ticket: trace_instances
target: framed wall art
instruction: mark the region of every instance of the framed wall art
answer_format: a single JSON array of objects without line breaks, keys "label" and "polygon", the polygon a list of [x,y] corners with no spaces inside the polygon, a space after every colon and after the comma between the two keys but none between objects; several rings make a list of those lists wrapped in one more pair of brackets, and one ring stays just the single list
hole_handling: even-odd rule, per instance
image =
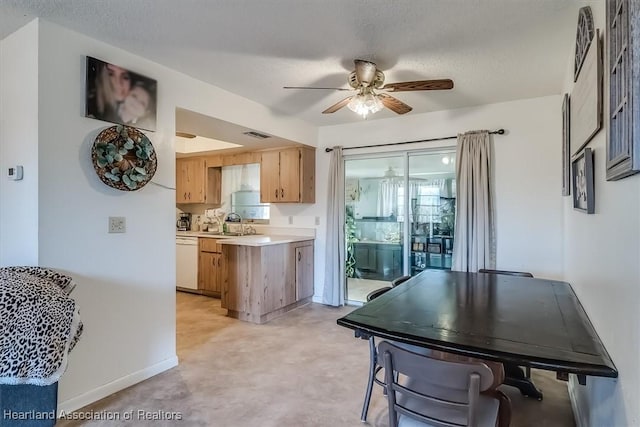
[{"label": "framed wall art", "polygon": [[640,172],[640,28],[637,24],[640,20],[640,0],[606,0],[606,10],[608,29],[605,33],[608,41],[608,56],[607,67],[609,74],[609,95],[608,134],[606,156],[606,179],[611,181],[622,179]]},{"label": "framed wall art", "polygon": [[572,179],[573,187],[572,191],[573,197],[573,205],[574,209],[592,215],[595,211],[594,187],[593,154],[591,148],[585,148],[581,154],[575,157],[572,163]]},{"label": "framed wall art", "polygon": [[86,67],[86,92],[85,115],[87,117],[148,130],[155,131],[156,125],[157,81],[119,66],[112,64],[87,56]]},{"label": "framed wall art", "polygon": [[602,81],[603,77],[602,66],[602,44],[599,38],[599,30],[596,29],[594,38],[586,49],[584,59],[571,94],[570,123],[570,139],[571,155],[573,156],[580,152],[598,132],[602,126]]},{"label": "framed wall art", "polygon": [[562,187],[562,196],[566,196],[570,195],[570,153],[570,99],[568,94],[565,94],[563,99],[562,112],[563,127],[562,130],[562,166],[563,176]]},{"label": "framed wall art", "polygon": [[586,6],[579,9],[575,46],[574,77],[574,82],[576,81],[584,63],[588,48],[594,36],[594,24],[592,12],[590,6]]}]

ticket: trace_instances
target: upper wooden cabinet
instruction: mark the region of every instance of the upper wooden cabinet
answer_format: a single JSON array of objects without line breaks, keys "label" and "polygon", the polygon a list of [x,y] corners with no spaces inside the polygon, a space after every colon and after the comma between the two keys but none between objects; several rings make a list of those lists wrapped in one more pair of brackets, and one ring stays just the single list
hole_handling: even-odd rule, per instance
[{"label": "upper wooden cabinet", "polygon": [[243,152],[245,153],[240,153],[222,156],[222,166],[227,166],[248,164],[255,163],[260,163],[260,153],[256,152]]},{"label": "upper wooden cabinet", "polygon": [[221,204],[221,169],[218,167],[209,167],[208,160],[204,158],[197,158],[184,158],[176,159],[176,203],[196,203]]},{"label": "upper wooden cabinet", "polygon": [[315,148],[297,147],[273,151],[266,151],[262,153],[260,174],[261,174],[260,190],[262,203],[315,203]]}]

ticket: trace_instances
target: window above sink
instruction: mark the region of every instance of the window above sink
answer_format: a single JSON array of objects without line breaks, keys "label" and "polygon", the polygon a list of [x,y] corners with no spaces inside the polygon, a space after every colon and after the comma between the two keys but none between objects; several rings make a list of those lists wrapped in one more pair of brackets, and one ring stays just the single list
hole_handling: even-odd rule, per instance
[{"label": "window above sink", "polygon": [[256,163],[249,164],[226,166],[222,166],[222,210],[228,213],[234,212],[240,215],[244,222],[261,223],[268,223],[270,212],[270,203],[260,203],[260,164]]}]

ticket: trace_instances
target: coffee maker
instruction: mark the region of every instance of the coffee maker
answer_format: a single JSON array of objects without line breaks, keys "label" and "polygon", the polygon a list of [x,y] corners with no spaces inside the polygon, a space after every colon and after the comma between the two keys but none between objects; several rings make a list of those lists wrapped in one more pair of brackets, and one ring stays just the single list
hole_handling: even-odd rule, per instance
[{"label": "coffee maker", "polygon": [[177,231],[189,231],[191,227],[191,214],[189,213],[180,213],[176,224],[177,228]]}]

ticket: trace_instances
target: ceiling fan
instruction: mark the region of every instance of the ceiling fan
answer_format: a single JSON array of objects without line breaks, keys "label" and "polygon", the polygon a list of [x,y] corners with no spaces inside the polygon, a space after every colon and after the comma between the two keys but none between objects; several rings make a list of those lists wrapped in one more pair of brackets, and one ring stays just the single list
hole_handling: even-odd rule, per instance
[{"label": "ceiling fan", "polygon": [[448,79],[424,80],[384,84],[385,77],[383,72],[377,69],[376,63],[368,61],[355,59],[355,70],[351,72],[348,78],[348,82],[351,88],[309,87],[302,87],[288,86],[283,89],[314,89],[348,91],[358,91],[355,95],[349,96],[326,109],[321,113],[326,114],[333,113],[345,106],[365,118],[370,114],[376,113],[385,107],[400,115],[410,112],[413,108],[398,99],[388,94],[388,92],[398,92],[432,90],[445,90],[452,89],[454,85],[452,80]]}]

